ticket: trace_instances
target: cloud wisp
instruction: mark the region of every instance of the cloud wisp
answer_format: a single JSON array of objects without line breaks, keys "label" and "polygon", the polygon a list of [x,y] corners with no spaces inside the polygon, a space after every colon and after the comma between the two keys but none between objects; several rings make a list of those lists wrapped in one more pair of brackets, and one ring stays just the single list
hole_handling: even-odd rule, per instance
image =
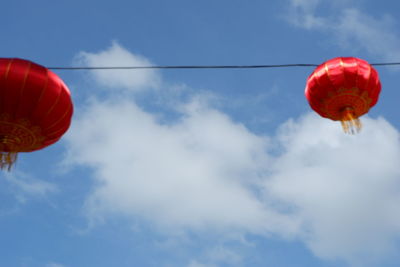
[{"label": "cloud wisp", "polygon": [[31,177],[29,174],[18,171],[14,171],[11,173],[3,173],[2,177],[3,176],[8,183],[13,189],[16,199],[22,203],[26,202],[27,198],[38,197],[44,197],[49,194],[58,192],[58,187],[54,184]]},{"label": "cloud wisp", "polygon": [[[400,61],[400,39],[398,36],[396,23],[393,17],[387,14],[378,18],[362,12],[361,10],[354,7],[349,7],[349,1],[301,0],[289,0],[289,8],[285,16],[287,21],[295,26],[308,30],[314,30],[323,32],[333,36],[333,41],[343,47],[350,49],[362,49],[372,55],[388,62]],[[331,10],[330,14],[318,15],[318,8],[323,5],[330,7],[324,10]]]}]

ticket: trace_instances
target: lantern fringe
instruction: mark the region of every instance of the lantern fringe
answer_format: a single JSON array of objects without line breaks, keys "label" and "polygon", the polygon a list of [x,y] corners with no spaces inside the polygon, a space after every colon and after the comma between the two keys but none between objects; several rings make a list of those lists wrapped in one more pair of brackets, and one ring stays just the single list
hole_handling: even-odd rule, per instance
[{"label": "lantern fringe", "polygon": [[354,112],[352,108],[347,108],[343,111],[343,115],[341,121],[342,127],[345,133],[350,134],[354,134],[359,133],[362,127],[362,124],[359,118],[354,116]]},{"label": "lantern fringe", "polygon": [[16,162],[18,153],[16,152],[0,152],[0,169],[3,170],[7,169],[6,170],[10,171],[12,167],[15,163]]}]

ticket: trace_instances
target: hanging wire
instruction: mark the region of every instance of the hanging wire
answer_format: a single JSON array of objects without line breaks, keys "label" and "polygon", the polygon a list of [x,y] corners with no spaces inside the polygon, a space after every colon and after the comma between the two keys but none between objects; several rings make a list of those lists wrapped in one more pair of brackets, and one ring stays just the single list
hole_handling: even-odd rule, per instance
[{"label": "hanging wire", "polygon": [[[93,67],[48,67],[48,69],[55,70],[123,70],[146,69],[248,69],[271,68],[279,68],[302,67],[316,67],[320,64],[273,64],[271,65],[164,65],[136,66],[115,66]],[[375,63],[369,64],[375,66],[389,66],[400,65],[400,62],[391,62],[389,63]]]},{"label": "hanging wire", "polygon": [[127,69],[235,69],[258,68],[273,68],[296,67],[312,67],[319,66],[316,64],[280,64],[278,65],[179,65],[149,66],[126,66],[124,67],[120,66],[98,67],[48,67],[48,69],[57,70],[104,70]]}]

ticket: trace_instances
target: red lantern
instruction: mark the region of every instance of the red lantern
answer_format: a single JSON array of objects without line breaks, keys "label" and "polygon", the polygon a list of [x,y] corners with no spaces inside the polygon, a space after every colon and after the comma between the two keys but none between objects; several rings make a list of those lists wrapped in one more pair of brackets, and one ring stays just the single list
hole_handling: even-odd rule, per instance
[{"label": "red lantern", "polygon": [[305,90],[306,97],[312,109],[323,117],[336,121],[341,121],[343,128],[346,133],[353,133],[361,129],[361,125],[359,117],[366,113],[377,103],[381,89],[381,85],[377,71],[369,64],[364,60],[352,57],[340,57],[329,60],[318,66],[308,78]]},{"label": "red lantern", "polygon": [[29,152],[41,149],[54,143],[59,140],[69,127],[73,111],[73,106],[69,90],[60,78],[54,73],[42,66],[26,60],[14,58],[0,58],[0,168],[10,168],[15,161],[18,152]]}]

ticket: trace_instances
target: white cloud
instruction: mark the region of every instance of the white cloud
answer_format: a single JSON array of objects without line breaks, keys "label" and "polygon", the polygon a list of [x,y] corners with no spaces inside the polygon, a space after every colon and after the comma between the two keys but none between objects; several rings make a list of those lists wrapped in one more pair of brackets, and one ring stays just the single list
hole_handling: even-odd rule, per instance
[{"label": "white cloud", "polygon": [[[155,69],[134,70],[136,71],[128,70],[99,70],[91,71],[90,74],[98,84],[109,89],[122,89],[126,91],[131,91],[135,92],[158,87],[161,80],[159,73]],[[77,65],[91,67],[112,67],[116,66],[120,67],[141,66],[148,66],[153,65],[148,59],[140,55],[131,53],[126,49],[114,41],[111,46],[107,49],[98,53],[80,52],[75,59]]]},{"label": "white cloud", "polygon": [[[294,25],[303,28],[310,30],[319,30],[330,35],[334,35],[332,41],[350,49],[363,49],[372,55],[383,59],[392,62],[400,59],[400,38],[398,37],[396,23],[392,16],[386,14],[378,18],[364,13],[360,10],[353,7],[349,7],[351,1],[335,1],[313,0],[290,0],[290,8],[286,16],[287,20]],[[329,10],[330,14],[326,15],[322,15],[317,12],[319,6],[325,5],[325,11]]]},{"label": "white cloud", "polygon": [[92,102],[81,117],[75,121],[67,139],[70,143],[71,160],[94,168],[100,185],[88,200],[87,207],[90,212],[115,212],[144,217],[158,224],[178,227],[201,228],[210,226],[214,228],[235,228],[253,232],[277,231],[282,227],[293,227],[291,222],[283,220],[282,216],[266,209],[259,201],[252,190],[259,182],[259,175],[268,162],[268,158],[264,152],[268,141],[251,133],[242,125],[233,122],[224,114],[216,110],[196,104],[190,105],[179,121],[168,125],[160,124],[154,116],[145,112],[133,103],[126,101]]},{"label": "white cloud", "polygon": [[[85,207],[90,219],[106,217],[113,214],[122,214],[134,220],[144,220],[164,230],[218,231],[260,234],[267,237],[271,233],[287,237],[295,237],[305,242],[318,257],[343,259],[353,262],[365,258],[383,255],[395,247],[393,243],[400,235],[400,220],[398,204],[400,200],[400,147],[398,131],[383,119],[363,118],[365,126],[360,135],[352,136],[343,134],[339,124],[309,114],[296,121],[291,120],[284,124],[275,137],[267,137],[256,135],[221,111],[209,106],[207,100],[194,96],[190,103],[178,103],[179,119],[167,122],[159,120],[158,116],[145,111],[131,100],[115,97],[106,101],[93,100],[77,113],[72,128],[66,136],[69,147],[69,156],[67,160],[70,164],[86,166],[93,169],[93,176],[97,185],[87,200]],[[230,254],[221,251],[213,256]],[[199,262],[193,261],[192,266],[201,266]],[[276,155],[276,147],[280,153]]]},{"label": "white cloud", "polygon": [[[95,178],[100,184],[86,202],[86,208],[92,219],[105,214],[114,212],[132,216],[139,216],[164,227],[195,229],[213,228],[222,229],[240,229],[250,232],[273,232],[296,227],[296,223],[287,220],[284,215],[276,214],[260,203],[254,191],[260,182],[260,174],[269,159],[264,152],[269,140],[251,133],[241,124],[233,122],[228,116],[208,106],[210,95],[195,95],[189,103],[176,102],[174,111],[179,113],[181,119],[167,124],[159,121],[156,115],[144,111],[135,103],[128,99],[123,100],[117,97],[108,101],[92,101],[75,121],[66,139],[70,142],[70,162],[91,166],[95,171]],[[85,58],[106,58],[113,62],[113,57],[120,58],[119,51],[123,50],[124,58],[132,58],[136,56],[114,43],[111,49],[98,54],[84,53]],[[118,78],[107,72],[99,72],[93,77],[99,86],[103,86],[106,78],[117,82]],[[150,80],[143,81],[141,77],[133,75],[128,83],[146,87]],[[161,80],[158,76],[154,80]],[[114,86],[126,86],[120,84]]]},{"label": "white cloud", "polygon": [[282,200],[291,208],[296,217],[302,220],[303,228],[298,234],[318,256],[325,258],[342,258],[352,261],[368,256],[367,258],[381,256],[390,249],[400,233],[400,208],[397,204],[400,200],[400,144],[398,131],[382,118],[375,120],[367,118],[363,119],[365,126],[361,134],[354,136],[345,135],[340,132],[339,126],[309,114],[297,122],[290,121],[285,125],[280,133],[279,138],[284,150],[281,156],[277,158],[273,168],[273,174],[265,185],[269,196]]}]

